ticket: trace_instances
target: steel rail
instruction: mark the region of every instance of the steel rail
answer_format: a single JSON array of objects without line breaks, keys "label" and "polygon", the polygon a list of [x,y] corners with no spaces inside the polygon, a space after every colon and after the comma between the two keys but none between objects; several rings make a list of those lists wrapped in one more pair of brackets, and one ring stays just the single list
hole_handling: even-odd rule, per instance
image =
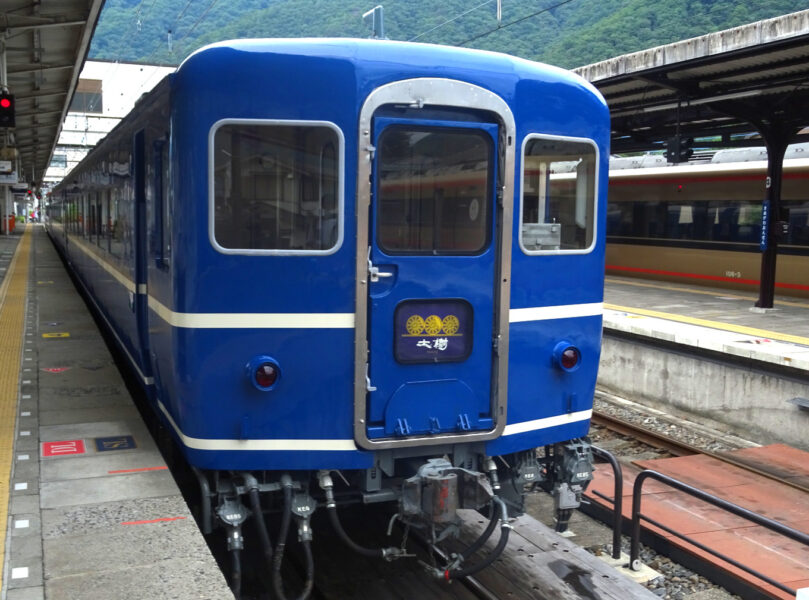
[{"label": "steel rail", "polygon": [[665,450],[675,456],[685,456],[699,454],[705,455],[728,464],[799,490],[805,493],[809,493],[809,487],[783,478],[773,473],[755,467],[743,461],[734,458],[728,454],[712,452],[675,439],[613,416],[597,411],[593,411],[592,422],[605,427],[617,433],[629,436],[653,447]]}]

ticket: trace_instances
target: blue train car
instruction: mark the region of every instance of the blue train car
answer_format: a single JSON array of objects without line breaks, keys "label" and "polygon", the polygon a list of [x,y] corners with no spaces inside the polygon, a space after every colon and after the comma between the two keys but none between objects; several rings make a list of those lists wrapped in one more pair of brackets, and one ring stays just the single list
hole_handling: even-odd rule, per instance
[{"label": "blue train car", "polygon": [[[222,525],[237,539],[250,502],[256,522],[269,495],[283,494],[306,542],[310,511],[324,502],[340,532],[335,510],[341,501],[396,502],[402,519],[439,537],[461,507],[492,509],[492,522],[520,512],[525,491],[538,486],[554,493],[560,522],[564,522],[591,476],[588,431],[600,349],[609,122],[607,106],[594,87],[569,72],[500,54],[427,45],[355,40],[243,40],[213,44],[194,53],[149,95],[54,191],[49,209],[50,233],[119,342],[206,491],[202,497],[216,499],[218,519],[205,516],[203,526]],[[470,570],[454,562],[438,574],[450,578]],[[378,556],[397,557],[397,549],[382,549]],[[340,470],[338,484],[328,473]]]}]

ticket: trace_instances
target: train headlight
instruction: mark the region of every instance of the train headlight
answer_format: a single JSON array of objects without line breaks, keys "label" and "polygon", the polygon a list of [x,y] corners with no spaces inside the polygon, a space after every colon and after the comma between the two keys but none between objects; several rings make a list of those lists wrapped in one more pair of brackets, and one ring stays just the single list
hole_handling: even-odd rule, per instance
[{"label": "train headlight", "polygon": [[567,341],[560,341],[554,348],[553,357],[555,365],[564,371],[569,372],[577,370],[581,363],[581,352],[578,348]]},{"label": "train headlight", "polygon": [[254,387],[261,391],[268,391],[273,389],[277,384],[281,375],[281,370],[277,361],[269,356],[257,356],[250,361],[246,366],[246,375]]}]

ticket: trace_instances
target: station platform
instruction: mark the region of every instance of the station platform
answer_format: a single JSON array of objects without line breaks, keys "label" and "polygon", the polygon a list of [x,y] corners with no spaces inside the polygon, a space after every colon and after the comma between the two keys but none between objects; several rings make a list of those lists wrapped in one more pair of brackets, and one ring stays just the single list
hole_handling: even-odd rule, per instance
[{"label": "station platform", "polygon": [[809,428],[809,301],[785,297],[776,298],[774,310],[752,311],[757,298],[751,293],[611,276],[606,279],[602,347],[597,388],[602,392],[630,400],[762,444],[783,443],[809,451],[807,432]]},{"label": "station platform", "polygon": [[92,318],[73,285],[43,227],[29,224],[23,233],[0,237],[0,418],[0,520],[5,546],[2,592],[5,600],[224,599],[233,597],[163,459],[146,428]]},{"label": "station platform", "polygon": [[809,300],[783,296],[776,298],[773,309],[763,311],[753,308],[757,297],[753,294],[723,289],[608,276],[605,281],[604,329],[633,333],[776,364],[809,372]]}]

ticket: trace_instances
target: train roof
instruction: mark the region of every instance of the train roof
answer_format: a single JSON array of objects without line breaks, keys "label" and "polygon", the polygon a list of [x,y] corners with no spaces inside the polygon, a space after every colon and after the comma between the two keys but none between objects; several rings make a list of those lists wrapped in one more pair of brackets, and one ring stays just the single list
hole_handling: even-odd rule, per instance
[{"label": "train roof", "polygon": [[[345,38],[267,38],[229,40],[210,44],[194,52],[178,67],[177,76],[181,80],[188,71],[196,71],[197,63],[202,62],[219,73],[224,68],[241,68],[247,74],[250,65],[266,56],[310,58],[296,63],[296,72],[302,79],[310,68],[317,72],[319,61],[335,61],[352,64],[357,76],[358,88],[364,83],[378,84],[385,75],[390,80],[424,77],[441,77],[470,81],[475,78],[478,84],[505,95],[521,79],[531,79],[550,84],[563,84],[598,99],[607,115],[606,102],[595,87],[577,74],[557,67],[501,53],[474,49],[410,42]],[[251,75],[257,77],[254,70]]]},{"label": "train roof", "polygon": [[[767,174],[767,160],[756,161],[675,165],[656,167],[625,169],[611,169],[609,175],[611,181],[618,181],[654,177],[658,179],[709,176],[724,174],[729,175],[752,174]],[[783,162],[784,174],[809,169],[809,158],[801,158],[799,159],[788,159]]]},{"label": "train roof", "polygon": [[531,73],[551,79],[563,80],[583,86],[600,96],[595,87],[572,71],[502,53],[468,48],[411,42],[346,38],[264,38],[227,40],[207,45],[194,52],[179,65],[178,72],[200,57],[213,53],[222,54],[227,51],[245,53],[291,55],[349,60],[357,65],[388,64],[392,69],[401,64],[428,67],[438,70],[471,68],[470,69],[495,71],[499,73],[510,72],[523,77]]}]

